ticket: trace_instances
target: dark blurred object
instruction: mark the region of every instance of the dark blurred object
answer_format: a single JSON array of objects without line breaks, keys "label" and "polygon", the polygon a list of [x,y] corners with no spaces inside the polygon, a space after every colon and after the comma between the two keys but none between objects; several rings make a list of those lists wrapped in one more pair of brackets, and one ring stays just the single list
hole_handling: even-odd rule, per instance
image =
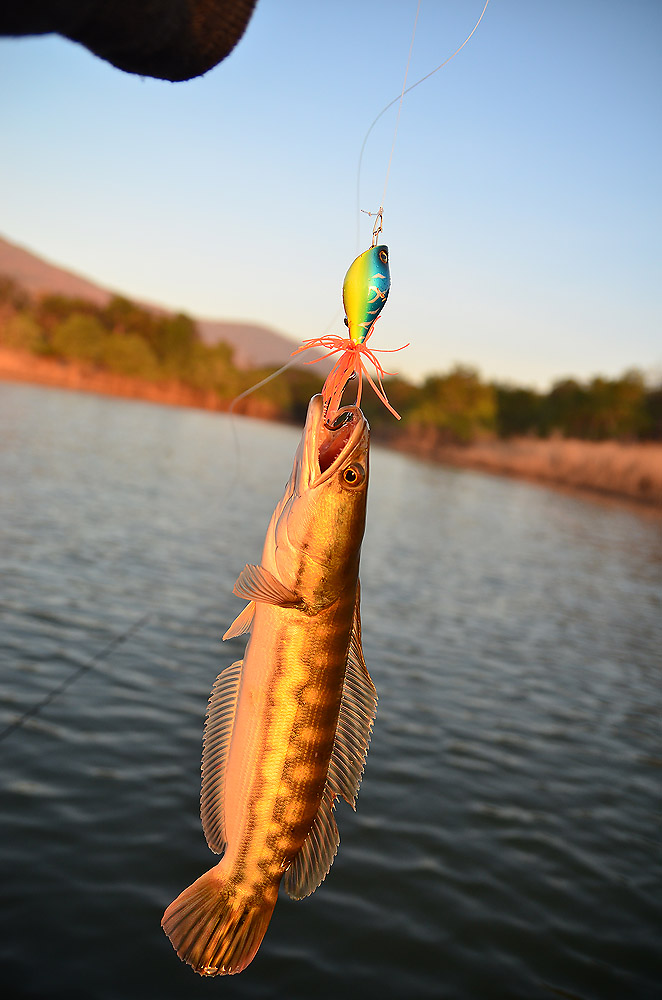
[{"label": "dark blurred object", "polygon": [[205,73],[228,55],[243,35],[257,0],[0,0],[0,35],[18,36],[56,32],[82,44],[99,56],[125,71],[172,81],[186,80]]}]

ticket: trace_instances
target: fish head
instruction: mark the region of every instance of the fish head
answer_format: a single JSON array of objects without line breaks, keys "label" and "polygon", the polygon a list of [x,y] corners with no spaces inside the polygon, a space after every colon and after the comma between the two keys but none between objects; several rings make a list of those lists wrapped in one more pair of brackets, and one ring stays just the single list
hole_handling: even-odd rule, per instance
[{"label": "fish head", "polygon": [[359,555],[365,526],[368,480],[369,444],[369,425],[361,410],[355,406],[342,407],[327,423],[322,395],[316,395],[311,399],[291,478],[283,500],[275,512],[263,555],[263,565],[290,587],[300,593],[308,607],[328,606],[348,587],[355,587],[358,576]]}]

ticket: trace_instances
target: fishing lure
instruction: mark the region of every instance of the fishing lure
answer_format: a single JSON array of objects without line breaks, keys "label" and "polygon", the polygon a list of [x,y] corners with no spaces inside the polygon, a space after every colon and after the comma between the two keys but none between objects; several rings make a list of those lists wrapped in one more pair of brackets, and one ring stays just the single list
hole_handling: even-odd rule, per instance
[{"label": "fishing lure", "polygon": [[[388,401],[382,380],[388,374],[376,356],[376,352],[366,346],[373,332],[375,324],[387,300],[391,285],[388,247],[382,244],[372,246],[357,257],[349,267],[343,283],[343,301],[349,337],[345,338],[330,334],[307,340],[292,354],[296,354],[314,347],[321,347],[328,352],[321,357],[314,359],[310,363],[338,354],[339,358],[325,381],[322,392],[328,420],[338,409],[346,383],[354,376],[358,379],[356,405],[360,407],[363,374],[379,398],[396,418],[401,417]],[[365,368],[364,356],[373,366],[376,373],[376,383]],[[409,344],[394,350],[401,350]]]}]

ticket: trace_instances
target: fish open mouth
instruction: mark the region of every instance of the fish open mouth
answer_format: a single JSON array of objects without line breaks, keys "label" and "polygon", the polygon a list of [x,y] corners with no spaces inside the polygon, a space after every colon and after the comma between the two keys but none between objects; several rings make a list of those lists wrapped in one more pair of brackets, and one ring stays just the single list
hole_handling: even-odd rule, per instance
[{"label": "fish open mouth", "polygon": [[331,424],[324,422],[324,428],[326,432],[320,444],[318,452],[318,458],[320,473],[326,472],[343,453],[353,434],[359,422],[364,419],[360,411],[355,407],[348,407],[337,412]]},{"label": "fish open mouth", "polygon": [[317,394],[310,401],[302,443],[299,486],[316,487],[326,480],[354,453],[367,451],[369,436],[369,426],[361,410],[356,406],[343,407],[335,413],[330,421],[326,421],[322,396]]}]

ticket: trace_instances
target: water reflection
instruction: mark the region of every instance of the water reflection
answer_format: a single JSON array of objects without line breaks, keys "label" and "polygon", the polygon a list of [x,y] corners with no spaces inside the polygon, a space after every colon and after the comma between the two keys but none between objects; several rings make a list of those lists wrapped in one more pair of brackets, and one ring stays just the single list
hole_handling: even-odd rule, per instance
[{"label": "water reflection", "polygon": [[[381,698],[357,814],[338,806],[342,845],[329,877],[313,897],[298,904],[282,898],[260,954],[246,974],[218,985],[230,997],[474,998],[513,997],[651,998],[659,983],[658,933],[662,918],[659,854],[662,545],[659,519],[516,482],[426,465],[375,448],[362,574],[365,654]],[[1,725],[7,724],[149,611],[147,623],[0,746],[3,806],[0,984],[17,996],[106,998],[208,996],[210,986],[178,963],[159,928],[160,912],[175,894],[210,865],[197,808],[202,717],[213,678],[221,667],[241,655],[242,641],[219,642],[241,604],[230,591],[243,562],[258,559],[267,519],[291,467],[297,433],[292,429],[239,421],[241,463],[236,479],[233,435],[222,416],[16,386],[0,386]]]}]

